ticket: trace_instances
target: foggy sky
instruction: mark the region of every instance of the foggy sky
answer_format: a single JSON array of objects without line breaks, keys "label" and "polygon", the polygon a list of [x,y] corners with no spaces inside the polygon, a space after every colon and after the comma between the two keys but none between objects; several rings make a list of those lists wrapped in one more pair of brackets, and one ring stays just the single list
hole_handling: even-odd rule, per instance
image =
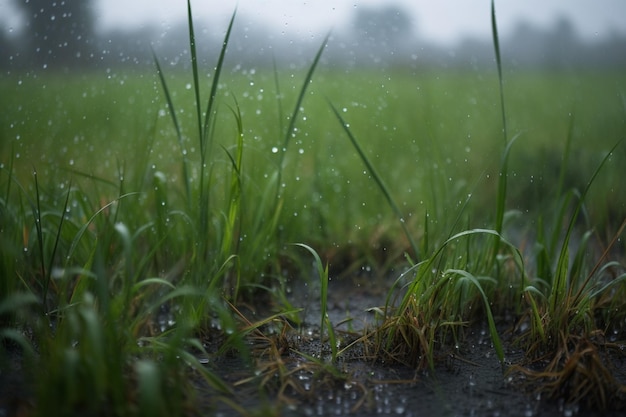
[{"label": "foggy sky", "polygon": [[[218,23],[230,16],[237,6],[240,24],[251,24],[257,20],[267,25],[280,34],[301,38],[322,36],[331,28],[339,28],[348,23],[355,9],[396,4],[409,11],[415,35],[427,40],[442,43],[452,43],[465,36],[490,37],[490,0],[351,0],[297,0],[191,0],[196,19]],[[517,22],[523,20],[546,28],[563,16],[574,24],[580,35],[589,40],[607,38],[613,33],[626,34],[626,0],[526,0],[522,1],[502,0],[496,2],[498,24],[502,35],[513,29]],[[166,28],[186,19],[186,0],[95,0],[97,29],[104,31],[117,27],[159,26]],[[21,22],[12,0],[0,0],[0,22],[5,33],[19,33]]]}]

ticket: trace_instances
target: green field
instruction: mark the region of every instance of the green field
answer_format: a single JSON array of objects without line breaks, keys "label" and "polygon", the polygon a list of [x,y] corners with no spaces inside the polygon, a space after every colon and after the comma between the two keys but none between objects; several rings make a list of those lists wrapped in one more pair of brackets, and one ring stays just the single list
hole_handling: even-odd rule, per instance
[{"label": "green field", "polygon": [[[286,215],[281,219],[294,238],[310,236],[341,242],[352,236],[358,241],[371,234],[376,226],[393,227],[394,217],[383,204],[375,204],[381,197],[331,111],[328,101],[339,109],[407,214],[420,225],[427,210],[445,223],[439,204],[448,206],[471,193],[476,212],[488,215],[495,196],[494,177],[498,172],[502,143],[497,74],[446,71],[404,72],[366,71],[346,74],[321,67],[316,74],[305,98],[296,134],[285,153]],[[41,183],[56,187],[70,180],[83,182],[85,174],[112,182],[115,187],[101,187],[102,199],[116,194],[120,170],[125,170],[128,191],[140,191],[148,169],[165,173],[170,191],[181,190],[181,154],[156,74],[90,74],[66,78],[38,75],[5,77],[2,81],[3,99],[2,154],[5,169],[13,161],[14,174],[28,187],[35,167]],[[619,73],[554,74],[512,72],[506,75],[505,94],[509,132],[520,135],[511,152],[511,193],[507,208],[523,210],[540,209],[556,184],[567,136],[572,135],[571,153],[568,158],[567,186],[583,187],[603,155],[624,135],[623,99],[626,77]],[[236,123],[228,107],[240,105],[244,136],[244,184],[262,189],[277,168],[282,146],[284,128],[305,72],[280,75],[283,114],[280,119],[273,71],[259,69],[253,74],[224,74],[219,94],[217,127],[210,157],[215,163],[216,198],[224,193],[221,174],[229,172],[228,156],[221,147],[234,148],[236,141]],[[614,213],[617,222],[625,212],[619,198],[624,192],[618,160],[606,167],[587,204],[602,223],[608,220],[606,213]],[[171,77],[173,97],[178,106],[190,163],[197,159],[193,97],[187,73]]]},{"label": "green field", "polygon": [[[504,139],[498,73],[452,70],[366,69],[350,72],[320,62],[307,86],[292,132],[287,130],[308,69],[286,72],[262,68],[232,71],[225,65],[219,82],[203,165],[191,71],[165,69],[165,78],[180,128],[178,137],[157,71],[106,70],[68,76],[34,73],[4,75],[0,80],[0,144],[1,288],[0,321],[6,346],[22,346],[27,374],[45,368],[34,387],[38,404],[62,404],[61,414],[109,404],[112,415],[121,412],[131,396],[137,410],[151,412],[154,398],[169,398],[165,413],[180,413],[191,399],[171,388],[184,383],[187,365],[199,371],[215,389],[228,393],[230,389],[188,352],[202,350],[201,336],[215,325],[231,337],[228,346],[245,356],[247,332],[232,307],[268,293],[273,310],[298,323],[298,314],[285,295],[287,279],[310,279],[310,253],[290,244],[299,242],[312,247],[335,276],[363,268],[375,270],[379,279],[414,265],[415,279],[401,303],[370,339],[388,347],[399,341],[424,353],[423,365],[432,360],[432,345],[412,335],[406,317],[430,318],[433,341],[450,336],[437,323],[475,320],[469,310],[485,301],[489,315],[512,311],[532,322],[528,346],[559,350],[549,331],[586,337],[598,330],[624,336],[623,267],[609,261],[625,258],[623,239],[612,243],[626,214],[626,147],[621,142],[607,159],[603,159],[626,134],[626,76],[621,72],[503,72],[504,96],[508,139]],[[175,322],[154,332],[154,322],[163,305],[174,312]],[[334,105],[365,153],[361,157],[330,106]],[[199,79],[203,110],[215,74]],[[499,206],[506,210],[504,228],[497,227]],[[440,278],[462,277],[457,285],[444,285]],[[502,162],[505,148],[515,136],[506,166]],[[610,243],[612,258],[598,258]],[[398,213],[389,205],[385,190],[397,205]],[[603,266],[598,274],[592,267],[599,259]],[[444,297],[428,288],[446,288]],[[94,404],[82,404],[86,394]]]}]

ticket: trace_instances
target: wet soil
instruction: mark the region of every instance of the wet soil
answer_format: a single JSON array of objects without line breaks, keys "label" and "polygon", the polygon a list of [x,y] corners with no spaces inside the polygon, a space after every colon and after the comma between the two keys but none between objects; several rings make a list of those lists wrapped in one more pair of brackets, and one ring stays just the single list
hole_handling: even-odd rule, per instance
[{"label": "wet soil", "polygon": [[[298,326],[284,326],[289,321],[282,321],[274,328],[267,326],[262,330],[271,336],[266,340],[261,337],[250,341],[253,365],[246,364],[237,352],[206,360],[207,365],[234,388],[233,396],[225,396],[214,391],[199,378],[191,377],[192,384],[197,391],[201,410],[193,415],[230,417],[243,415],[278,416],[392,416],[435,417],[478,416],[545,417],[600,416],[616,417],[626,415],[626,408],[604,411],[544,398],[527,388],[519,376],[507,374],[497,358],[485,323],[478,323],[466,329],[458,346],[441,347],[434,369],[425,371],[399,364],[374,361],[362,345],[357,343],[340,356],[332,367],[323,366],[331,360],[328,344],[321,344],[319,334],[320,304],[318,283],[300,281],[292,284],[289,295],[292,306],[303,309],[301,315],[305,321]],[[329,316],[344,346],[355,340],[377,322],[372,307],[383,307],[390,282],[364,275],[333,280],[329,284]],[[19,414],[21,405],[30,404],[29,391],[21,382],[19,360],[14,360],[10,368],[0,367],[0,417]],[[267,303],[241,310],[253,323],[270,314]],[[504,337],[506,364],[518,363],[523,357],[523,352]],[[626,384],[626,357],[613,360],[618,367],[615,374],[622,384]],[[219,348],[220,339],[206,340],[208,347]]]},{"label": "wet soil", "polygon": [[[336,367],[341,375],[331,375],[321,367],[312,366],[302,355],[321,356],[328,362],[331,352],[319,344],[319,288],[313,283],[303,283],[292,288],[291,299],[293,305],[304,309],[305,322],[292,339],[286,338],[286,345],[281,358],[282,364],[292,372],[288,377],[280,377],[280,371],[261,373],[249,384],[238,384],[250,376],[251,369],[246,370],[238,358],[222,358],[216,368],[222,370],[222,376],[236,386],[236,395],[239,406],[253,413],[263,410],[280,416],[415,416],[505,416],[520,417],[543,416],[551,417],[590,416],[623,416],[626,409],[604,411],[591,409],[579,404],[567,404],[562,400],[546,400],[524,385],[521,377],[508,375],[496,357],[486,325],[477,324],[465,330],[463,342],[457,347],[442,348],[434,370],[418,371],[408,366],[371,360],[358,346],[348,351],[337,360]],[[344,323],[337,327],[347,332],[341,334],[348,343],[352,334],[360,334],[376,321],[370,307],[383,306],[389,283],[381,282],[365,277],[331,281],[329,288],[329,315],[332,323]],[[504,338],[507,365],[521,361],[524,353]],[[622,357],[617,377],[623,384],[626,379],[626,364]],[[235,415],[230,407],[219,405],[217,415],[226,416]],[[259,383],[264,376],[267,389],[259,391]],[[262,357],[256,365],[264,363]]]}]

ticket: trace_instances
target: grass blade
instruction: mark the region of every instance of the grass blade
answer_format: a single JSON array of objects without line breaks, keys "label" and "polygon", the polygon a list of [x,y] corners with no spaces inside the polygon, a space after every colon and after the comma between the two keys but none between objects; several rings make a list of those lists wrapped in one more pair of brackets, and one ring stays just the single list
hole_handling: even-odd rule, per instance
[{"label": "grass blade", "polygon": [[[210,126],[213,120],[212,115],[215,104],[219,81],[224,62],[225,56],[236,14],[236,10],[235,10],[230,20],[222,45],[217,63],[215,67],[209,98],[205,112],[203,128],[201,130],[201,150],[202,164],[206,159],[206,154],[207,150],[210,146],[210,136],[209,132],[211,131]],[[194,78],[195,88],[198,89],[197,69]],[[192,56],[192,66],[195,61],[197,67],[197,60]],[[190,15],[190,32],[191,30],[191,13]],[[200,102],[198,97],[198,107]]]},{"label": "grass blade", "polygon": [[[208,220],[209,210],[208,191],[209,187],[205,186],[205,171],[207,167],[206,163],[208,150],[211,146],[213,127],[213,114],[221,72],[223,67],[225,56],[236,14],[236,10],[232,16],[221,47],[219,57],[215,68],[209,97],[204,117],[204,122],[202,126],[199,124],[199,135],[201,153],[200,170],[199,229],[203,234],[207,231],[209,222]],[[194,70],[194,88],[196,91],[196,103],[199,121],[201,116],[199,96],[199,81],[197,75],[197,57],[193,48],[192,63]],[[191,21],[191,10],[189,5],[190,37],[190,42],[195,42]],[[200,239],[202,245],[201,251],[202,257],[206,255],[206,251],[204,240]]]},{"label": "grass blade", "polygon": [[286,150],[291,139],[294,133],[295,125],[298,115],[301,110],[302,103],[304,99],[307,89],[311,82],[315,70],[320,60],[322,54],[330,37],[330,33],[328,33],[320,46],[306,75],[290,118],[283,142],[282,150],[280,159],[277,186],[277,199],[280,195],[282,176],[282,172]]},{"label": "grass blade", "polygon": [[200,88],[198,72],[198,68],[196,46],[195,36],[192,13],[191,4],[190,0],[187,1],[188,21],[189,43],[190,49],[192,73],[193,73],[193,83],[195,99],[195,107],[197,115],[198,133],[198,138],[200,138],[201,154],[204,162],[204,141],[202,140],[203,136],[202,117],[202,110],[200,98]]},{"label": "grass blade", "polygon": [[328,308],[327,306],[328,288],[329,281],[328,266],[324,267],[318,253],[311,247],[302,243],[295,243],[294,245],[304,248],[312,254],[315,260],[318,275],[320,279],[321,287],[321,292],[320,296],[321,300],[320,341],[323,341],[324,330],[325,326],[328,332],[333,362],[336,359],[337,349],[336,337],[327,312]]},{"label": "grass blade", "polygon": [[[502,233],[502,230],[504,222],[504,217],[506,209],[506,202],[508,178],[508,165],[509,157],[512,146],[520,136],[520,134],[518,134],[513,137],[511,141],[506,144],[504,152],[502,156],[500,171],[498,181],[498,190],[496,199],[496,220],[495,229],[498,233]],[[497,249],[493,255],[497,256]]]},{"label": "grass blade", "polygon": [[[32,207],[33,215],[35,219],[35,224],[37,239],[39,246],[39,250],[41,274],[42,278],[45,279],[46,273],[46,269],[44,255],[44,243],[43,238],[41,209],[39,188],[36,169],[33,170],[35,189],[35,196],[36,200]],[[43,302],[44,310],[46,310],[46,300],[45,298],[41,301]]]},{"label": "grass blade", "polygon": [[357,140],[350,130],[349,125],[344,120],[338,110],[330,103],[331,108],[344,129],[354,147],[357,151],[361,159],[364,163],[390,206],[400,222],[404,232],[410,244],[416,259],[419,259],[419,248],[407,226],[401,211],[392,196],[388,188],[381,177],[376,170],[365,153],[360,146]]},{"label": "grass blade", "polygon": [[[566,281],[569,256],[569,243],[576,220],[585,201],[587,195],[596,178],[617,147],[622,143],[623,139],[620,139],[604,157],[592,175],[579,198],[573,213],[569,221],[559,256],[557,272],[555,278],[557,280],[562,280]],[[550,295],[550,305],[555,313],[561,300],[559,290],[566,283],[557,282],[553,285],[557,292],[553,291]],[[573,286],[570,286],[567,292],[568,299],[572,296]],[[581,295],[578,293],[576,299]]]},{"label": "grass blade", "polygon": [[324,39],[314,58],[314,59],[307,73],[301,88],[288,125],[283,142],[283,148],[286,149],[294,130],[298,114],[300,112],[302,103],[308,87],[312,80],[313,74],[317,66],[328,41],[330,34],[329,32]]},{"label": "grass blade", "polygon": [[135,192],[124,194],[119,196],[119,197],[104,205],[93,214],[81,227],[74,237],[71,243],[70,247],[68,251],[67,259],[71,258],[78,244],[85,232],[87,232],[89,227],[93,222],[99,214],[105,212],[112,206],[123,199],[127,197],[135,195],[139,195],[141,193]]},{"label": "grass blade", "polygon": [[503,79],[502,70],[500,49],[495,8],[495,0],[491,0],[491,16],[492,34],[495,53],[496,62],[498,74],[499,83],[500,101],[502,116],[503,137],[505,145],[508,141],[508,136],[506,118],[505,105],[503,87]]},{"label": "grass blade", "polygon": [[240,239],[235,239],[235,232],[237,228],[237,221],[241,219],[241,204],[242,184],[241,175],[242,169],[243,149],[244,145],[243,140],[244,135],[241,112],[237,103],[235,101],[235,108],[231,110],[235,118],[237,126],[237,139],[236,152],[234,157],[225,147],[224,149],[231,163],[232,169],[230,187],[230,193],[228,201],[227,219],[222,244],[222,257],[225,258],[229,256],[232,249],[233,244],[235,244],[235,252],[237,252],[237,245]]},{"label": "grass blade", "polygon": [[62,211],[60,215],[59,224],[55,236],[55,241],[51,252],[44,283],[43,296],[43,300],[44,306],[47,311],[47,297],[51,280],[53,265],[56,253],[59,246],[63,224],[68,206],[71,189],[71,181],[68,186],[66,197]]},{"label": "grass blade", "polygon": [[191,194],[189,181],[188,168],[188,160],[184,148],[183,137],[174,106],[165,77],[158,59],[153,49],[152,53],[153,57],[165,96],[167,105],[174,127],[181,152],[182,158],[182,164],[183,178],[188,207],[190,207]]},{"label": "grass blade", "polygon": [[467,280],[475,286],[480,293],[484,302],[485,309],[487,316],[490,334],[498,358],[501,364],[504,364],[504,352],[501,340],[498,333],[488,298],[478,279],[472,274],[464,270],[451,269],[445,272],[447,273],[459,275],[464,279]]},{"label": "grass blade", "polygon": [[280,88],[279,76],[275,56],[273,56],[273,67],[274,81],[276,92],[277,105],[278,125],[278,131],[281,132],[283,131],[283,115],[282,100],[282,96]]}]

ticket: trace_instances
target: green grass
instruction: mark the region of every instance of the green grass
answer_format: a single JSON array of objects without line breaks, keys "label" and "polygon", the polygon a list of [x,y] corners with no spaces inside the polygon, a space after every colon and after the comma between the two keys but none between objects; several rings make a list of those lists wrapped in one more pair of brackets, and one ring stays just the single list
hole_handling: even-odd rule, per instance
[{"label": "green grass", "polygon": [[[329,276],[349,268],[372,267],[382,276],[393,272],[398,278],[388,294],[379,325],[357,341],[374,346],[375,355],[417,367],[436,367],[436,352],[463,343],[465,327],[482,321],[488,325],[497,358],[506,363],[500,326],[526,328],[516,339],[532,361],[553,350],[560,354],[544,372],[532,373],[521,364],[516,369],[545,384],[549,392],[603,407],[622,390],[596,352],[625,337],[623,242],[625,133],[623,97],[626,78],[621,72],[589,73],[516,72],[498,65],[492,72],[358,69],[347,74],[321,61],[327,37],[307,67],[291,71],[279,68],[230,69],[227,50],[230,33],[237,30],[234,14],[210,76],[199,64],[192,15],[189,7],[190,71],[163,67],[155,50],[155,70],[134,73],[94,72],[72,77],[35,72],[2,76],[0,111],[0,274],[0,329],[3,357],[22,351],[25,373],[40,411],[53,406],[61,415],[105,409],[105,414],[184,414],[198,405],[187,382],[190,371],[196,372],[214,392],[210,407],[223,403],[238,409],[231,390],[211,364],[214,357],[233,350],[254,364],[250,339],[266,344],[267,367],[249,379],[265,387],[279,374],[278,393],[295,384],[293,374],[279,356],[288,342],[285,333],[300,323],[298,300],[287,298],[287,279],[309,279],[311,254],[321,284],[320,358],[290,347],[308,362],[303,367],[337,379],[346,377],[334,365],[345,350],[327,314]],[[253,322],[238,309],[262,296],[269,300],[271,315]],[[580,356],[591,369],[585,383],[573,384],[567,359]],[[227,341],[218,352],[206,351],[203,340],[217,332]],[[591,395],[583,395],[598,375],[607,382]],[[322,361],[324,346],[330,343],[331,361]],[[281,327],[278,335],[264,332],[269,325]],[[513,314],[515,323],[500,323],[499,318]],[[499,56],[494,12],[494,45]]]}]

